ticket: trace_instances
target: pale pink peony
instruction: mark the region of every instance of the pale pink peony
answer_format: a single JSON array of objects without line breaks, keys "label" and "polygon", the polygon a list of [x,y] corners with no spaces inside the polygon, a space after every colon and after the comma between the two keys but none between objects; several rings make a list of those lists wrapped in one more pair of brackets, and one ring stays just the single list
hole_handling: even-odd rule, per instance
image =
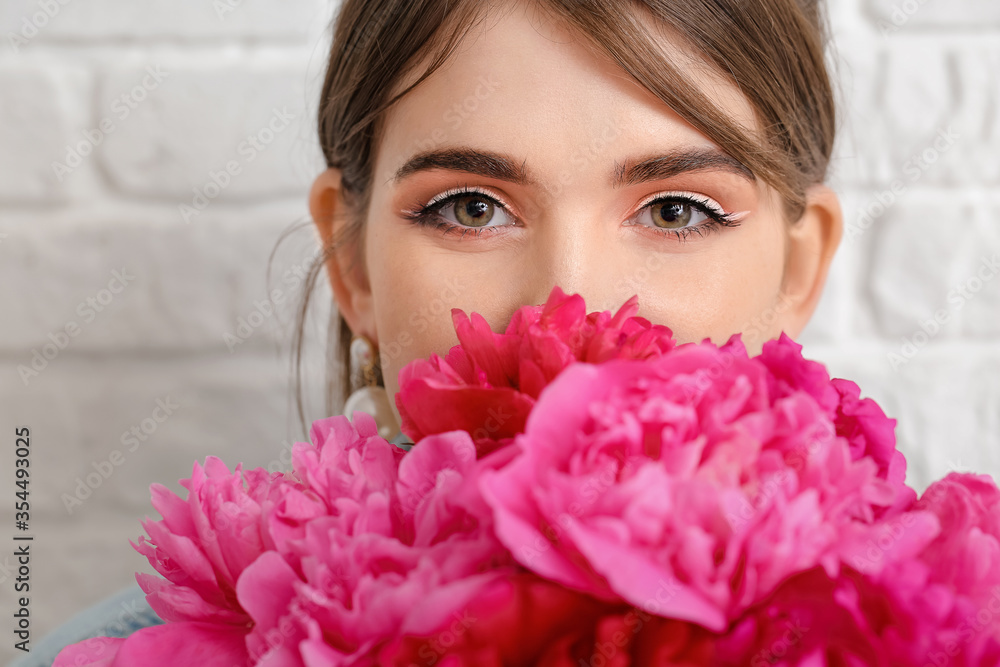
[{"label": "pale pink peony", "polygon": [[[870,456],[855,460],[848,440],[836,434],[829,407],[820,405],[809,391],[795,390],[795,381],[811,375],[794,365],[803,361],[787,337],[765,344],[773,367],[780,357],[780,376],[758,358],[749,359],[737,335],[721,348],[709,343],[681,345],[665,356],[642,362],[628,360],[571,365],[543,392],[516,444],[522,449],[510,466],[483,475],[483,495],[496,512],[497,534],[521,564],[542,576],[606,600],[622,599],[640,608],[658,582],[673,588],[663,614],[718,630],[789,576],[821,564],[832,576],[876,534],[875,519],[900,503],[898,485],[883,478],[884,471]],[[937,522],[925,512],[913,512],[914,529],[899,549],[918,549],[936,533]]]},{"label": "pale pink peony", "polygon": [[402,430],[416,442],[426,435],[461,429],[472,435],[482,456],[522,432],[527,416],[542,390],[569,364],[579,361],[601,363],[615,358],[644,359],[664,354],[675,346],[670,329],[638,316],[638,303],[636,295],[625,302],[613,316],[609,311],[587,313],[584,300],[579,294],[567,295],[556,285],[543,306],[524,306],[517,310],[503,333],[493,333],[484,317],[474,312],[468,319],[461,309],[452,309],[453,322],[460,342],[443,358],[433,353],[429,360],[417,359],[400,370],[396,403],[402,419]]}]

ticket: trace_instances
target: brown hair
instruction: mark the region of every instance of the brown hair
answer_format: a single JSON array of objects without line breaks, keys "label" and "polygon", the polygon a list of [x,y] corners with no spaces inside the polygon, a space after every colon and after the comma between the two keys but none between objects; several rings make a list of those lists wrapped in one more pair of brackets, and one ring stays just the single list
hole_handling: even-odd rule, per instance
[{"label": "brown hair", "polygon": [[[807,186],[825,181],[835,134],[835,101],[825,62],[827,29],[819,0],[535,0],[535,4],[576,29],[591,47],[609,56],[630,76],[780,194],[784,201],[787,220],[797,220],[803,211]],[[292,351],[298,414],[305,430],[301,378],[302,344],[309,296],[330,254],[345,244],[356,249],[349,270],[364,256],[363,233],[371,191],[375,157],[385,111],[442,65],[472,28],[484,20],[493,3],[452,0],[344,0],[333,28],[333,41],[318,113],[320,143],[328,166],[340,169],[347,213],[341,235],[321,251],[308,274]],[[666,59],[658,43],[663,39],[650,31],[650,22],[685,38],[688,47],[736,84],[753,106],[762,136],[749,134],[721,112]],[[327,414],[334,414],[333,389],[341,402],[351,389],[348,374],[350,330],[342,316],[333,313],[326,351],[341,364],[339,384],[327,380]],[[430,63],[411,85],[388,100],[389,95],[420,62]]]}]

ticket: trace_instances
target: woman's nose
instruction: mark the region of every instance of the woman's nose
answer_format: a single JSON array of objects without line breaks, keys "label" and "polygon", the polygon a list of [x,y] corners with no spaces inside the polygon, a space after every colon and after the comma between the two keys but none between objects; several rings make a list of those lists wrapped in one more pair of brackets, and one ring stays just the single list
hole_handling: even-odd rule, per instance
[{"label": "woman's nose", "polygon": [[554,286],[558,286],[567,294],[580,294],[585,300],[588,312],[599,310],[615,310],[632,294],[625,294],[626,286],[619,275],[621,268],[614,237],[605,221],[594,220],[592,215],[580,214],[574,215],[566,211],[561,218],[550,217],[534,238],[528,259],[529,265],[523,273],[522,304],[542,305],[549,296]]}]

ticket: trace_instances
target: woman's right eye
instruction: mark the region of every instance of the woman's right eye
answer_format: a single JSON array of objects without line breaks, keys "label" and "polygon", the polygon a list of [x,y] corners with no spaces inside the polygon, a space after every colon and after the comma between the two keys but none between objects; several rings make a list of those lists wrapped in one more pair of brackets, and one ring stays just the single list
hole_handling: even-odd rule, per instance
[{"label": "woman's right eye", "polygon": [[458,192],[445,195],[423,207],[419,217],[426,219],[437,218],[439,222],[449,223],[462,228],[477,229],[508,226],[514,224],[514,219],[503,204],[495,198],[480,192]]}]

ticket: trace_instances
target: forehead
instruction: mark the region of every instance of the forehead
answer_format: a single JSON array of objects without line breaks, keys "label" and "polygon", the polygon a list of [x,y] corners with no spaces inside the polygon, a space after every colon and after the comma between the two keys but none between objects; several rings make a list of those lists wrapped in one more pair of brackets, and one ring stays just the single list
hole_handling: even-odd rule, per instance
[{"label": "forehead", "polygon": [[[475,26],[443,65],[387,111],[377,159],[376,187],[390,180],[395,170],[413,154],[434,148],[465,145],[496,150],[523,157],[539,173],[564,171],[572,150],[595,154],[594,148],[636,152],[677,147],[709,147],[715,145],[562,20],[526,2],[510,3]],[[735,85],[691,50],[677,34],[649,20],[657,47],[718,109],[744,127],[753,130],[757,128],[752,106]],[[422,62],[391,93],[402,91],[425,69]],[[619,156],[607,155],[608,162]]]}]

